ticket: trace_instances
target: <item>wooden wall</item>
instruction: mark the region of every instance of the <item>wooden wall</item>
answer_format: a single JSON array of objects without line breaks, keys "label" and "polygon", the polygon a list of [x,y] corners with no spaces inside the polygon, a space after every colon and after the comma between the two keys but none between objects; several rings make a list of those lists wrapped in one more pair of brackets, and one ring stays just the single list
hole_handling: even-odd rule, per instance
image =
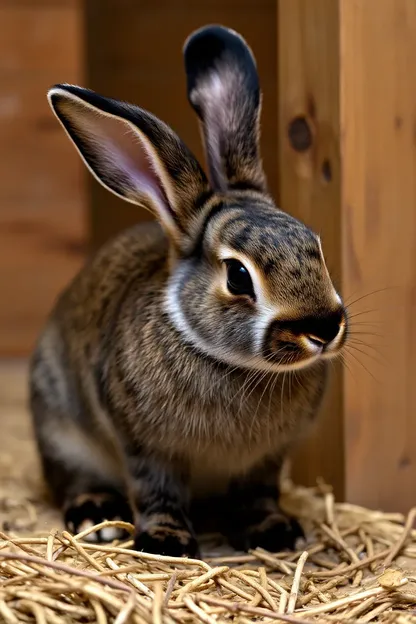
[{"label": "wooden wall", "polygon": [[73,275],[82,261],[86,230],[82,166],[47,104],[46,93],[48,87],[57,82],[82,80],[83,53],[82,49],[83,25],[81,0],[0,0],[0,356],[25,355],[29,352],[46,315],[56,295]]}]

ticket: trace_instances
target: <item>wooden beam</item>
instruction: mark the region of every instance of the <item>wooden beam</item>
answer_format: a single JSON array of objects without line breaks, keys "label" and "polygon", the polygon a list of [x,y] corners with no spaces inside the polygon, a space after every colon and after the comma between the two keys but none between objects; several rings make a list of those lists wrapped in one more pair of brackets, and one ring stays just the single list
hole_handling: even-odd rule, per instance
[{"label": "wooden beam", "polygon": [[[279,0],[278,5],[278,91],[279,195],[281,207],[306,223],[321,235],[327,262],[337,285],[341,284],[341,222],[340,127],[339,78],[339,16],[338,3],[332,0]],[[300,450],[294,468],[294,477],[308,484],[314,484],[318,475],[334,485],[337,496],[343,497],[345,484],[344,467],[343,395],[342,372],[338,365],[333,372],[326,401],[318,425]]]},{"label": "wooden beam", "polygon": [[416,333],[414,321],[416,314],[416,82],[413,77],[416,60],[416,3],[412,0],[280,0],[278,4],[279,140],[279,182],[282,207],[303,219],[322,235],[323,245],[331,270],[345,297],[350,300],[351,332],[347,369],[336,377],[318,429],[300,453],[295,472],[296,476],[309,483],[321,476],[335,484],[337,492],[353,502],[389,510],[407,510],[414,502],[416,479],[416,421],[414,415],[416,403]]},{"label": "wooden beam", "polygon": [[[370,355],[354,352],[371,374],[352,361],[355,380],[350,376],[345,376],[346,494],[349,500],[388,510],[407,510],[415,501],[416,477],[416,252],[416,3],[412,0],[342,0],[340,4],[341,40],[341,73],[342,181],[343,277],[345,292],[361,295],[380,289],[387,289],[368,297],[351,308],[353,312],[374,310],[353,319],[354,331],[364,332],[356,337],[367,343],[372,339],[372,348],[355,345]],[[367,336],[376,332],[380,337]]]}]

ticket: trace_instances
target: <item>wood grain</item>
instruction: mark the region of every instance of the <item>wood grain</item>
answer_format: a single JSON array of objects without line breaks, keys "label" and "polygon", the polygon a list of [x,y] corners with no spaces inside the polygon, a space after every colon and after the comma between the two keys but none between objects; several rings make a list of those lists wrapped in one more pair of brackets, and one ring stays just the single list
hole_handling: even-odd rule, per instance
[{"label": "wood grain", "polygon": [[[331,0],[281,0],[278,4],[278,48],[279,174],[278,187],[281,207],[306,223],[321,235],[326,260],[337,285],[341,285],[341,229],[340,214],[341,204],[339,100],[339,20],[338,3]],[[317,477],[323,477],[333,485],[338,496],[343,497],[344,491],[343,389],[341,367],[336,367],[331,379],[328,396],[318,425],[306,444],[302,445],[294,470],[295,478],[308,484],[314,484]],[[294,138],[288,130],[299,127]],[[307,128],[310,134],[308,142]]]},{"label": "wood grain", "polygon": [[358,296],[382,288],[388,289],[360,302],[356,310],[375,310],[354,319],[369,325],[356,325],[356,331],[377,332],[383,336],[375,339],[376,351],[363,350],[382,359],[380,363],[358,352],[354,352],[372,375],[351,359],[355,380],[347,375],[345,379],[346,493],[349,500],[389,510],[405,510],[414,504],[416,483],[416,329],[416,82],[414,77],[416,62],[416,3],[412,0],[368,0],[341,0],[341,65],[342,157],[343,194],[342,199],[343,267],[345,291],[356,292]]},{"label": "wood grain", "polygon": [[80,2],[45,3],[36,1],[29,3],[18,2],[12,3],[0,2],[0,21],[2,33],[0,40],[0,297],[0,355],[28,355],[57,294],[71,278],[83,260],[86,230],[84,199],[84,171],[72,148],[50,110],[46,98],[46,91],[53,84],[60,81],[77,82],[82,78],[82,8]]}]

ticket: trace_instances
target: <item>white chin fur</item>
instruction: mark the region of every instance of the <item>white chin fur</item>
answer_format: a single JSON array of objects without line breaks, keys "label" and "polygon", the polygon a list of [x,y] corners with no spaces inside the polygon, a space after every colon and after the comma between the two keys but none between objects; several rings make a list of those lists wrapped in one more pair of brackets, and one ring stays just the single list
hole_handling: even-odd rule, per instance
[{"label": "white chin fur", "polygon": [[273,372],[286,372],[298,370],[305,368],[316,362],[321,358],[320,354],[314,355],[307,359],[290,365],[279,365],[267,362],[262,356],[258,355],[248,359],[243,358],[229,353],[225,350],[211,345],[202,340],[189,324],[180,306],[178,293],[180,286],[180,279],[172,279],[168,285],[165,300],[165,309],[175,327],[185,338],[186,342],[190,343],[200,351],[220,361],[233,366],[237,366],[243,368]]}]

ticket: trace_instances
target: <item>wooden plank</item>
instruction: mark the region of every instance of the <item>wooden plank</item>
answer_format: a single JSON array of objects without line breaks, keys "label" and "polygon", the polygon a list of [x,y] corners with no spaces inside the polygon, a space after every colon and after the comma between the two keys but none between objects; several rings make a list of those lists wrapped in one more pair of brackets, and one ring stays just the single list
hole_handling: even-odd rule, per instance
[{"label": "wooden plank", "polygon": [[343,157],[343,257],[345,290],[361,295],[380,288],[389,289],[357,304],[357,310],[376,310],[356,318],[356,331],[379,332],[383,336],[374,344],[385,360],[379,365],[359,352],[354,353],[376,379],[351,360],[355,380],[347,375],[345,383],[345,409],[347,496],[349,500],[389,510],[405,510],[414,504],[416,479],[416,333],[414,320],[416,316],[416,83],[413,76],[416,63],[416,3],[412,0],[341,0],[341,44],[342,71],[341,78]]},{"label": "wooden plank", "polygon": [[[0,200],[22,201],[22,216],[25,217],[25,202],[32,200],[41,205],[41,200],[44,200],[44,210],[53,214],[59,211],[60,198],[68,199],[79,198],[84,182],[84,172],[76,161],[76,154],[68,141],[62,142],[62,130],[56,120],[54,126],[49,126],[49,118],[52,114],[46,104],[44,113],[32,122],[26,121],[8,124],[0,121],[0,151],[5,155],[2,160],[0,175]],[[79,208],[72,217],[77,221],[83,209]],[[17,212],[13,216],[18,219],[19,209],[16,205]],[[45,93],[39,95],[45,100]]]},{"label": "wooden plank", "polygon": [[21,7],[15,6],[0,6],[0,21],[2,32],[0,39],[0,70],[9,70],[15,72],[35,72],[47,68],[58,73],[65,71],[75,76],[81,65],[81,43],[82,39],[80,7],[76,5],[70,6],[44,6],[33,1],[30,5]]},{"label": "wooden plank", "polygon": [[[0,294],[2,302],[0,309],[0,350],[2,356],[27,355],[35,340],[45,317],[51,307],[56,296],[70,280],[82,261],[85,253],[83,243],[85,226],[79,218],[79,225],[73,220],[79,209],[79,201],[61,200],[55,211],[45,211],[44,204],[32,203],[26,206],[26,214],[23,218],[21,202],[16,203],[2,201],[2,213],[0,221]],[[4,216],[18,213],[18,218],[11,216],[7,222]]]},{"label": "wooden plank", "polygon": [[79,82],[82,75],[82,17],[79,3],[57,3],[50,7],[43,3],[32,3],[27,6],[20,2],[15,4],[0,3],[0,22],[3,28],[0,43],[0,202],[0,297],[2,304],[0,311],[0,355],[25,355],[29,353],[55,298],[80,266],[85,254],[86,222],[84,204],[84,171],[70,144],[50,111],[46,98],[47,88],[58,81]]},{"label": "wooden plank", "polygon": [[[328,265],[338,287],[341,280],[341,244],[340,213],[341,191],[339,142],[339,94],[338,81],[339,59],[339,22],[338,3],[331,0],[280,0],[278,4],[278,17],[279,169],[279,194],[281,207],[305,222],[320,234]],[[337,366],[330,383],[329,393],[317,427],[300,452],[294,468],[294,478],[313,485],[318,477],[323,477],[333,485],[338,496],[342,497],[344,492],[342,373]]]},{"label": "wooden plank", "polygon": [[[264,93],[262,121],[263,133],[263,155],[271,189],[276,194],[277,151],[276,146],[277,121],[276,116],[276,0],[243,0],[211,0],[201,3],[185,0],[170,2],[164,0],[137,2],[122,1],[120,6],[119,0],[92,0],[86,4],[87,56],[88,86],[107,95],[132,101],[156,114],[173,127],[199,158],[203,161],[200,137],[196,118],[187,101],[181,46],[192,31],[208,23],[222,23],[240,31],[248,40],[256,55]],[[146,212],[123,203],[91,181],[93,242],[96,247],[117,231],[149,216]],[[103,40],[112,45],[102,45]]]}]

